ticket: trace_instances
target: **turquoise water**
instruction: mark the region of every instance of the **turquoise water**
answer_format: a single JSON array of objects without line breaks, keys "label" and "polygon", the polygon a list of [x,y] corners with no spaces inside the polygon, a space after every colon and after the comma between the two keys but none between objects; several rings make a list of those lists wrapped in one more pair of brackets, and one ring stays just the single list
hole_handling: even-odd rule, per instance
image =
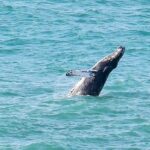
[{"label": "turquoise water", "polygon": [[[119,150],[123,149],[130,150],[146,150],[150,149],[150,86],[150,0],[125,1],[103,0],[82,1],[76,0],[42,0],[44,1],[36,0],[6,0],[8,1],[0,0],[0,150],[101,150]],[[101,58],[115,50],[118,45],[122,45],[126,47],[126,51],[117,68],[111,74],[100,96],[98,97],[86,96],[68,97],[66,96],[69,90],[80,78],[69,78],[65,76],[66,71],[73,69],[84,69],[89,68]]]}]

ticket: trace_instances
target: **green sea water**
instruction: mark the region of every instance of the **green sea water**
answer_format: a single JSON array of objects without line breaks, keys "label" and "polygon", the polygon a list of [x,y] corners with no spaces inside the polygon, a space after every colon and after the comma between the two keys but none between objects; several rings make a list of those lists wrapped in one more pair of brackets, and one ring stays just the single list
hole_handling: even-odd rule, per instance
[{"label": "green sea water", "polygon": [[[0,150],[150,150],[150,0],[145,0],[126,1],[120,0],[85,0],[83,1],[77,0],[0,0]],[[98,60],[115,50],[120,45],[126,46],[126,51],[118,66],[110,75],[99,97],[85,96],[67,97],[68,92],[80,78],[69,78],[64,75],[69,69],[87,69],[94,65]]]}]

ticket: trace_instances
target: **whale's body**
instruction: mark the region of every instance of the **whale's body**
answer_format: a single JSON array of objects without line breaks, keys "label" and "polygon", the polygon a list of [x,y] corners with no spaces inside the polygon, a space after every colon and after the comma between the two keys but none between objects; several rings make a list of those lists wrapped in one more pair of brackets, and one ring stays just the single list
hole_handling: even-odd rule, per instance
[{"label": "whale's body", "polygon": [[[119,61],[122,56],[123,56],[125,49],[125,48],[121,46],[119,47],[118,47],[116,51],[110,55],[105,57],[101,60],[96,63],[90,70],[94,72],[94,75],[89,77],[82,77],[82,78],[72,89],[69,94],[70,96],[79,95],[87,95],[98,96],[100,93],[108,77],[108,76],[112,70],[116,68]],[[67,73],[66,75],[68,75]]]}]

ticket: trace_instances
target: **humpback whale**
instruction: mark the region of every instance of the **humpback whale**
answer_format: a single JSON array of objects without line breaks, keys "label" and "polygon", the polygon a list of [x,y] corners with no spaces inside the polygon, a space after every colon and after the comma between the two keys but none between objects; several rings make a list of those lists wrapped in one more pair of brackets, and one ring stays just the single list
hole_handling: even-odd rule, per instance
[{"label": "humpback whale", "polygon": [[71,70],[66,73],[66,76],[80,76],[82,77],[80,81],[73,87],[69,93],[69,96],[81,95],[85,95],[98,96],[100,93],[111,71],[117,67],[119,61],[123,55],[125,50],[125,47],[119,46],[116,51],[109,55],[105,57],[101,60],[96,63],[91,69],[87,70]]}]

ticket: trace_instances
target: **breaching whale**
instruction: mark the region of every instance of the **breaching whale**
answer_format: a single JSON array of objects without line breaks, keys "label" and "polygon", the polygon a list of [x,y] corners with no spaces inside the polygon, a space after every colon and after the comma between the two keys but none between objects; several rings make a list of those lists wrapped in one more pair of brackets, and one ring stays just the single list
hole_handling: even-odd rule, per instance
[{"label": "breaching whale", "polygon": [[100,93],[108,77],[108,76],[112,70],[116,68],[119,61],[123,55],[125,50],[125,47],[119,46],[116,51],[109,55],[105,57],[101,60],[96,63],[91,69],[87,70],[72,70],[67,72],[66,75],[67,76],[82,76],[81,80],[73,87],[69,93],[69,96],[80,95],[85,95],[98,96]]}]

